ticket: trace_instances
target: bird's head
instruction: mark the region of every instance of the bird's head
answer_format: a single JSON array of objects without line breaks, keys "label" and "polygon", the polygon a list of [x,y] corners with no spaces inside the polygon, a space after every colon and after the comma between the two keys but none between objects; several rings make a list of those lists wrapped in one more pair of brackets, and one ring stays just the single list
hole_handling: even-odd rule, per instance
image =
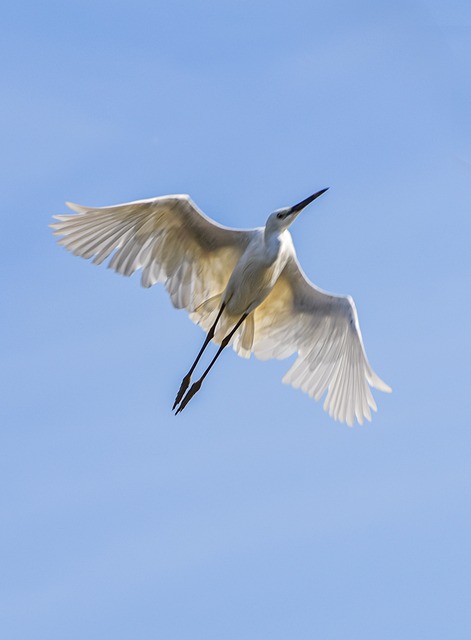
[{"label": "bird's head", "polygon": [[297,204],[293,206],[279,209],[272,213],[267,219],[266,228],[271,231],[276,231],[281,232],[288,228],[302,210],[313,201],[327,191],[329,188],[324,188],[305,199]]}]

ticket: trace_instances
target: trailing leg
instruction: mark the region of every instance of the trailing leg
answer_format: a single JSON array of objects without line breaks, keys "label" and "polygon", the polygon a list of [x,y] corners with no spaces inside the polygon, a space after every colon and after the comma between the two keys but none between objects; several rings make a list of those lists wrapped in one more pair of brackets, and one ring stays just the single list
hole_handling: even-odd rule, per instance
[{"label": "trailing leg", "polygon": [[188,403],[200,388],[205,378],[226,346],[227,346],[237,330],[247,317],[248,314],[243,314],[229,334],[224,338],[216,354],[199,380],[194,383],[182,401],[175,414],[176,415],[183,410]]},{"label": "trailing leg", "polygon": [[212,339],[214,337],[216,326],[223,312],[225,307],[225,303],[222,303],[214,323],[211,327],[199,352],[194,362],[186,376],[183,379],[179,390],[172,408],[173,411],[178,404],[179,404],[189,386],[191,379],[191,377],[202,355],[209,343]]}]

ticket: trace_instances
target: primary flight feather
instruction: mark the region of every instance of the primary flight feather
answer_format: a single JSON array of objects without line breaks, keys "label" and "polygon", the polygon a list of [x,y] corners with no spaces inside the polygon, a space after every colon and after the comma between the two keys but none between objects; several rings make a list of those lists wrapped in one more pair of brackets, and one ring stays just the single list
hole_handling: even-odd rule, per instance
[{"label": "primary flight feather", "polygon": [[[93,208],[67,203],[77,214],[53,216],[59,221],[51,225],[61,244],[73,253],[99,264],[112,255],[109,267],[128,277],[141,268],[143,286],[148,287],[163,281],[175,307],[187,309],[191,319],[208,333],[204,344],[179,390],[174,406],[180,412],[197,391],[222,350],[230,343],[239,355],[248,358],[252,352],[260,359],[285,358],[297,352],[297,358],[282,380],[318,399],[326,392],[324,408],[335,419],[353,425],[355,418],[361,424],[365,418],[371,420],[371,409],[377,410],[370,386],[386,392],[392,391],[373,371],[366,357],[355,306],[352,297],[330,294],[318,288],[307,279],[298,263],[288,227],[304,207],[324,193],[324,188],[295,206],[277,210],[270,215],[264,227],[247,230],[237,230],[220,225],[205,215],[187,195],[171,195],[106,207]],[[218,352],[199,380],[187,392],[194,369],[210,340],[220,345]]]}]

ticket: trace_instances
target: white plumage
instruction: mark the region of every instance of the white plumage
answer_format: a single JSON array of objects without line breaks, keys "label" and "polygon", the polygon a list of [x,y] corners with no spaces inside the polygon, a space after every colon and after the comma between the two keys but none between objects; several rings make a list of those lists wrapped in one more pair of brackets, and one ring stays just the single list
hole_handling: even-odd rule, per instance
[{"label": "white plumage", "polygon": [[322,190],[293,207],[278,210],[269,217],[265,227],[247,230],[237,230],[220,225],[204,215],[187,195],[173,195],[99,208],[92,208],[67,203],[78,215],[54,216],[59,221],[52,225],[55,235],[62,236],[59,242],[73,253],[99,264],[112,254],[109,267],[128,277],[141,268],[143,287],[149,287],[158,282],[164,283],[175,307],[187,309],[192,320],[208,332],[214,323],[223,304],[224,310],[217,323],[213,340],[219,345],[241,317],[246,316],[232,339],[233,348],[240,356],[249,357],[252,352],[260,359],[285,358],[297,352],[297,358],[282,380],[301,389],[317,400],[327,391],[323,407],[335,419],[352,425],[355,418],[361,424],[365,418],[371,420],[370,409],[377,410],[370,386],[386,392],[391,390],[373,371],[366,357],[354,302],[350,296],[332,295],[314,286],[305,276],[298,262],[288,227],[302,209],[326,190]]}]

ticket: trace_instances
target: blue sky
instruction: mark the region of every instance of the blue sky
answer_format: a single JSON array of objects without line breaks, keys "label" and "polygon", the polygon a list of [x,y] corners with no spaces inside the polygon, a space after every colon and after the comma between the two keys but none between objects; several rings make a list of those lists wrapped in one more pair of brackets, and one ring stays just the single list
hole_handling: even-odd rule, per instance
[{"label": "blue sky", "polygon": [[[150,0],[53,2],[11,4],[2,11],[0,62],[2,80],[0,165],[3,202],[1,243],[3,307],[0,455],[1,554],[0,605],[2,636],[14,639],[286,639],[468,638],[470,634],[470,518],[469,338],[471,147],[471,6],[464,1],[308,2]],[[207,214],[230,226],[259,226],[273,209],[292,204],[326,185],[331,189],[295,222],[291,231],[305,272],[322,288],[355,297],[370,363],[393,388],[393,395],[376,394],[379,410],[371,425],[351,429],[330,420],[319,404],[280,382],[289,363],[246,361],[226,352],[198,395],[177,419],[170,411],[175,393],[204,336],[183,313],[173,309],[162,287],[142,290],[137,277],[126,279],[74,257],[56,245],[47,226],[52,214],[65,212],[64,200],[97,206],[176,192],[189,193]]]}]

